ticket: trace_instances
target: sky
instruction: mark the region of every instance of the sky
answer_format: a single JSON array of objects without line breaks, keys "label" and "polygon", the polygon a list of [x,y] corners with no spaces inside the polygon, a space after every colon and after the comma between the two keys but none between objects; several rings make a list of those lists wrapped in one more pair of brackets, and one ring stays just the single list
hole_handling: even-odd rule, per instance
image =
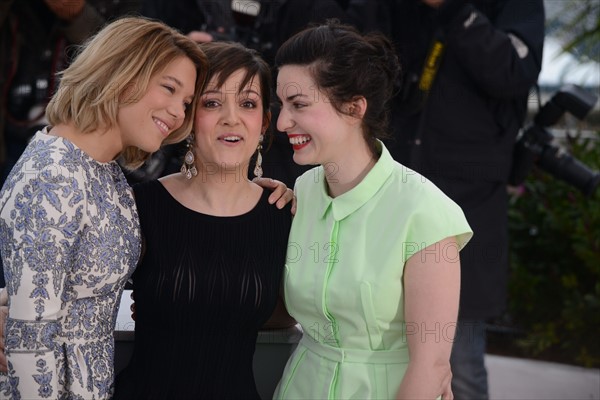
[{"label": "sky", "polygon": [[[564,31],[560,31],[560,27],[571,19],[576,10],[584,4],[584,0],[545,0],[546,22],[546,37],[544,45],[544,52],[542,70],[538,81],[541,87],[558,87],[566,83],[575,84],[598,91],[600,87],[600,42],[585,53],[587,61],[580,61],[574,54],[564,53],[561,48],[569,40]],[[594,24],[600,17],[598,14],[589,16],[588,24]]]}]

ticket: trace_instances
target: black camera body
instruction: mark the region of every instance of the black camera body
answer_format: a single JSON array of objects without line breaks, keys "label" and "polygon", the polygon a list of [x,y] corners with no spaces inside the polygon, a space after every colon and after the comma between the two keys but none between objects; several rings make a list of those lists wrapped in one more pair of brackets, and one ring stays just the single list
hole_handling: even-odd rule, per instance
[{"label": "black camera body", "polygon": [[600,173],[591,169],[561,148],[551,144],[553,136],[546,128],[555,124],[562,116],[567,111],[579,119],[583,119],[593,107],[598,99],[577,85],[565,85],[541,108],[535,116],[533,122],[523,133],[515,145],[513,157],[513,165],[509,182],[515,186],[522,183],[534,165],[575,187],[588,196],[592,195],[600,182]]}]

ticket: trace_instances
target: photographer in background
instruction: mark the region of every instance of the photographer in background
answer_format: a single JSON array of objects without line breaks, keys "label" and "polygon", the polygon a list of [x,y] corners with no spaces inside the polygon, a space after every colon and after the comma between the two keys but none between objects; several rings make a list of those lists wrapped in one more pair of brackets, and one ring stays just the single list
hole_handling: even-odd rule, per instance
[{"label": "photographer in background", "polygon": [[[388,24],[382,27],[393,40],[405,70],[402,84],[393,105],[392,120],[393,137],[385,143],[396,160],[431,180],[461,206],[474,233],[471,243],[461,254],[461,290],[459,318],[451,360],[453,376],[452,388],[456,399],[488,399],[488,387],[484,359],[486,348],[485,322],[503,313],[506,301],[508,268],[507,185],[515,139],[525,117],[529,90],[536,82],[541,68],[544,33],[544,9],[542,0],[389,0]],[[444,331],[445,327],[426,327],[427,332]]]},{"label": "photographer in background", "polygon": [[209,1],[195,0],[180,0],[176,1],[168,0],[142,0],[141,14],[150,18],[159,19],[168,25],[177,29],[195,41],[200,43],[213,41],[215,33],[228,34],[235,24],[231,8],[232,0],[213,0]]},{"label": "photographer in background", "polygon": [[[56,74],[68,65],[72,50],[69,46],[81,44],[104,25],[109,18],[138,11],[139,1],[131,0],[84,1],[80,0],[0,0],[0,188],[32,136],[42,126],[46,124],[44,113],[47,102],[58,85]],[[0,287],[4,287],[4,278],[0,267]]]},{"label": "photographer in background", "polygon": [[235,0],[213,0],[209,1],[197,0],[143,0],[141,12],[146,17],[158,19],[188,35],[199,43],[220,40],[237,41],[260,52],[271,65],[276,51],[283,42],[312,22],[319,23],[331,18],[336,18],[345,23],[352,24],[362,31],[368,31],[380,28],[377,21],[381,18],[379,14],[383,9],[378,0]]}]

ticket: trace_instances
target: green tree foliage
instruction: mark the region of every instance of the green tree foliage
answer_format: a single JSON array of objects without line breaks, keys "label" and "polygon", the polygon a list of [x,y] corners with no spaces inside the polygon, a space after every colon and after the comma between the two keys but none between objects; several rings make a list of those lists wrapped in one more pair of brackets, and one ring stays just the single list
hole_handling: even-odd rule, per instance
[{"label": "green tree foliage", "polygon": [[[558,25],[557,34],[562,37],[565,44],[563,47],[564,51],[571,53],[582,61],[588,61],[590,60],[599,61],[600,49],[600,2],[597,0],[573,0],[569,1],[564,1],[562,7],[563,9],[559,16],[549,21],[548,25]],[[559,18],[563,22],[557,22]]]},{"label": "green tree foliage", "polygon": [[[546,354],[560,354],[572,358],[567,361],[589,367],[600,365],[600,342],[597,337],[600,330],[600,188],[590,197],[585,197],[575,188],[560,181],[540,170],[536,170],[528,177],[521,194],[512,197],[509,215],[511,246],[511,274],[509,288],[509,313],[515,324],[525,332],[525,337],[518,344],[530,355],[542,357]],[[585,140],[567,137],[566,147],[572,155],[594,170],[600,169],[600,133]]]}]

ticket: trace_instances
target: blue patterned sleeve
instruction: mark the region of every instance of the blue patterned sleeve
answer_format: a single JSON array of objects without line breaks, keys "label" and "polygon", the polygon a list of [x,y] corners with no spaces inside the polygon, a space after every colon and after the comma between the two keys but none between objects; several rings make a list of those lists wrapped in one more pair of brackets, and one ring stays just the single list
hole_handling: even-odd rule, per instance
[{"label": "blue patterned sleeve", "polygon": [[57,360],[64,351],[61,341],[57,339],[60,332],[59,324],[63,293],[70,268],[76,260],[78,234],[81,228],[85,205],[81,174],[76,171],[65,169],[51,159],[40,166],[40,159],[32,156],[28,159],[26,153],[10,175],[0,195],[0,241],[10,305],[5,339],[9,373],[0,379],[0,398],[25,399],[58,398],[61,386],[65,384],[59,373],[60,364]]}]

